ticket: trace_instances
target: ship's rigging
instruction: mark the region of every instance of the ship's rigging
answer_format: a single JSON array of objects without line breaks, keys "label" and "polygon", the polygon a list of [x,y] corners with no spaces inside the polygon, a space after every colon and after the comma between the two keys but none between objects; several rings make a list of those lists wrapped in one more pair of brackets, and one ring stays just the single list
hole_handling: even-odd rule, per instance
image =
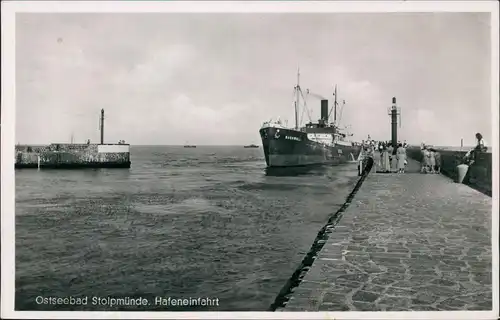
[{"label": "ship's rigging", "polygon": [[[295,130],[300,130],[300,128],[303,124],[304,117],[304,113],[307,113],[307,116],[310,122],[314,122],[313,121],[310,110],[307,106],[307,97],[311,96],[320,99],[326,99],[318,94],[312,92],[307,88],[305,97],[300,84],[300,69],[298,69],[297,76],[297,83],[293,91],[293,95],[295,99],[294,103],[295,111]],[[333,126],[339,128],[339,125],[342,118],[343,111],[345,104],[345,100],[342,101],[342,104],[339,109],[339,104],[337,101],[338,94],[337,93],[337,85],[335,85],[334,93],[333,94],[334,98],[334,102],[328,114],[328,118],[330,119],[333,112]],[[302,112],[299,120],[298,116],[300,108],[300,98],[302,98],[303,104]]]}]

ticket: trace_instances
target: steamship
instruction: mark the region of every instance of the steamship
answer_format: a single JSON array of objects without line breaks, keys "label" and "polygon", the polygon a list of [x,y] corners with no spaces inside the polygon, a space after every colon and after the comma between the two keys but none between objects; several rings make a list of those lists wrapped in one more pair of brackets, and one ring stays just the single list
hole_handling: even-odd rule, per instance
[{"label": "steamship", "polygon": [[346,129],[340,128],[337,124],[337,87],[335,86],[333,112],[334,121],[329,124],[329,111],[328,100],[321,98],[321,118],[316,122],[309,121],[305,126],[299,128],[299,122],[298,118],[300,97],[302,97],[304,107],[307,108],[304,97],[299,82],[301,74],[297,73],[297,84],[294,89],[295,103],[295,128],[289,128],[282,124],[281,120],[265,122],[260,129],[260,133],[267,167],[290,167],[331,164],[339,164],[354,160],[358,157],[360,150],[360,146],[351,140],[352,135]]}]

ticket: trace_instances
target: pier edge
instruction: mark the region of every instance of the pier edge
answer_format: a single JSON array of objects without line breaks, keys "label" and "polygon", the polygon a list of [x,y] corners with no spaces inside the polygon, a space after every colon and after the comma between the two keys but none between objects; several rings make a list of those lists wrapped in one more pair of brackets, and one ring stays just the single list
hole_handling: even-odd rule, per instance
[{"label": "pier edge", "polygon": [[330,217],[325,225],[319,231],[311,247],[295,271],[282,288],[269,308],[268,311],[275,311],[279,308],[284,307],[290,298],[290,294],[293,293],[294,288],[298,287],[305,275],[316,259],[317,255],[324,245],[330,234],[341,219],[343,214],[350,204],[364,181],[368,175],[373,165],[373,159],[368,157],[361,175],[353,189],[346,198],[346,200],[342,206],[334,213]]}]

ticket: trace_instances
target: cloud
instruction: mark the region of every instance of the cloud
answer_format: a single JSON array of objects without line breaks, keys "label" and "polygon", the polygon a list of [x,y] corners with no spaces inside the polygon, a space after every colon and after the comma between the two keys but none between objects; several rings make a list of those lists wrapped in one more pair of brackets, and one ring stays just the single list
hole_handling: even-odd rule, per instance
[{"label": "cloud", "polygon": [[[401,139],[420,141],[424,139],[452,143],[471,132],[481,131],[491,142],[490,101],[489,28],[477,21],[488,21],[488,15],[450,14],[200,14],[21,14],[16,17],[16,96],[17,110],[16,139],[25,143],[47,143],[75,135],[96,140],[100,136],[97,127],[100,108],[106,111],[106,137],[112,140],[124,139],[133,144],[160,144],[183,143],[185,139],[221,144],[255,142],[262,121],[278,117],[294,125],[293,90],[299,65],[302,88],[327,98],[332,106],[334,85],[338,85],[338,101],[346,100],[341,124],[350,124],[357,140],[364,139],[368,134],[377,139],[390,139],[390,118],[387,112],[393,96],[397,97],[402,113]],[[319,99],[311,96],[307,101],[313,121],[320,115]]]},{"label": "cloud", "polygon": [[175,80],[175,75],[192,61],[195,57],[196,50],[191,46],[184,44],[175,44],[164,47],[153,47],[149,48],[150,54],[142,61],[138,61],[131,70],[126,70],[122,73],[117,75],[114,84],[121,85],[132,87],[129,89],[136,89],[136,86],[151,86],[155,87],[159,85],[167,85]]},{"label": "cloud", "polygon": [[156,101],[147,108],[136,107],[133,112],[127,111],[133,108],[128,108],[126,113],[111,114],[107,116],[107,136],[112,140],[124,139],[131,142],[137,136],[154,144],[182,144],[186,142],[198,144],[240,144],[245,141],[258,142],[259,138],[258,130],[262,122],[261,116],[253,112],[258,103],[252,102],[244,104],[232,103],[221,101],[217,108],[210,104],[204,103],[202,99],[195,99],[185,93],[166,95],[166,100],[160,102]]}]

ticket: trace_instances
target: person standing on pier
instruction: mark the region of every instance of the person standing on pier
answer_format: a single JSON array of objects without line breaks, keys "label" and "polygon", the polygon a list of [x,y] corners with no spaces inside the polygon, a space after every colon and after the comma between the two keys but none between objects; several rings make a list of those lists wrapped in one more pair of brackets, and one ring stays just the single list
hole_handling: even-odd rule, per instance
[{"label": "person standing on pier", "polygon": [[393,172],[396,171],[396,161],[395,150],[396,152],[395,146],[392,145],[392,143],[389,143],[387,150],[388,151],[389,161],[388,165],[389,169],[389,172]]},{"label": "person standing on pier", "polygon": [[385,165],[384,160],[384,158],[385,144],[382,142],[381,141],[379,149],[381,157],[380,164],[380,172],[383,172],[384,170]]},{"label": "person standing on pier", "polygon": [[382,171],[387,173],[390,172],[390,162],[389,151],[386,145],[384,144],[383,143],[382,156]]},{"label": "person standing on pier", "polygon": [[393,148],[391,164],[391,172],[398,172],[398,163],[397,154],[398,144],[396,144]]},{"label": "person standing on pier", "polygon": [[428,149],[424,144],[422,147],[422,152],[421,173],[427,173],[429,170],[430,158],[430,154]]},{"label": "person standing on pier", "polygon": [[429,154],[429,165],[431,173],[434,174],[435,172],[436,161],[435,160],[435,150],[432,148],[431,147]]},{"label": "person standing on pier", "polygon": [[440,174],[441,168],[441,157],[440,152],[434,149],[435,166],[434,171],[435,169],[435,173]]},{"label": "person standing on pier", "polygon": [[376,172],[380,171],[381,167],[381,146],[380,144],[376,144],[375,146],[375,150],[374,151],[373,156],[375,171]]},{"label": "person standing on pier", "polygon": [[406,150],[401,143],[398,146],[396,154],[397,162],[397,172],[400,173],[404,173],[405,169],[406,155]]}]

